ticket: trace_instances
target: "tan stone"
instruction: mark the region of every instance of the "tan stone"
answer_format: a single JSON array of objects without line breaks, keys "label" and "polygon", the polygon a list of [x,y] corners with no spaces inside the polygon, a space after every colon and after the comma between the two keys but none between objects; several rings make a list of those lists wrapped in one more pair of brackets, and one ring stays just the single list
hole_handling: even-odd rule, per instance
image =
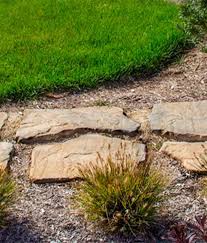
[{"label": "tan stone", "polygon": [[37,110],[26,110],[25,115],[22,121],[19,129],[17,130],[16,137],[18,141],[27,142],[30,140],[38,140],[36,141],[44,140],[48,140],[63,136],[69,136],[79,132],[82,133],[86,131],[98,131],[103,132],[116,133],[120,132],[129,134],[137,131],[140,125],[126,117],[123,113],[122,109],[114,107],[90,107],[86,108],[65,109]]},{"label": "tan stone", "polygon": [[18,129],[21,122],[22,117],[22,113],[16,112],[9,112],[8,115],[8,117],[4,127],[1,132],[1,135],[2,139],[10,139],[14,138],[17,130]]},{"label": "tan stone", "polygon": [[188,170],[194,172],[198,172],[202,173],[207,172],[207,142],[197,142],[193,143],[181,142],[165,142],[162,147],[160,151],[163,152],[167,154],[173,158],[181,162],[184,167]]},{"label": "tan stone", "polygon": [[187,141],[205,141],[207,138],[207,101],[201,101],[197,102],[187,102],[167,103],[163,103],[154,105],[152,112],[150,116],[150,125],[152,130],[157,131],[163,131],[163,133],[173,134],[177,137]]},{"label": "tan stone", "polygon": [[9,158],[10,160],[10,155],[13,149],[13,145],[11,143],[5,142],[0,142],[0,168],[1,170],[5,170],[8,166]]},{"label": "tan stone", "polygon": [[140,130],[142,131],[146,131],[144,130],[149,129],[150,125],[149,124],[149,116],[151,112],[151,110],[149,109],[138,109],[140,110],[135,110],[129,113],[128,116],[130,118],[136,122],[140,124]]},{"label": "tan stone", "polygon": [[102,158],[107,158],[109,154],[114,158],[116,152],[121,149],[121,143],[125,150],[125,154],[130,154],[131,158],[138,162],[145,160],[145,145],[117,138],[113,138],[101,135],[95,134],[89,134],[87,135],[83,135],[78,138],[73,139],[68,141],[64,143],[60,143],[49,145],[40,145],[34,148],[32,152],[32,161],[30,169],[30,179],[35,182],[49,182],[68,181],[71,179],[79,178],[80,176],[78,168],[84,165],[84,168],[91,163],[97,163],[97,153],[99,153]]},{"label": "tan stone", "polygon": [[8,116],[6,112],[0,112],[0,129],[2,129],[3,125],[4,125],[6,120],[7,120]]}]

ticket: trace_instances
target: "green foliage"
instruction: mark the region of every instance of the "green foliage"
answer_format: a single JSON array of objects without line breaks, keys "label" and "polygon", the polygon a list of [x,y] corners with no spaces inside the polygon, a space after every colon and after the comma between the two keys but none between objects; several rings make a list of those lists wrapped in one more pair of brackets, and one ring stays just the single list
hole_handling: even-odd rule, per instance
[{"label": "green foliage", "polygon": [[104,223],[107,228],[113,231],[119,231],[127,233],[146,232],[149,228],[154,223],[160,203],[163,199],[160,193],[164,190],[165,184],[162,176],[156,171],[151,168],[151,162],[137,163],[134,161],[124,152],[118,152],[114,159],[110,154],[106,161],[98,155],[97,165],[91,165],[90,167],[80,170],[80,172],[85,182],[81,186],[77,199],[79,202],[81,207],[89,219]]},{"label": "green foliage", "polygon": [[5,213],[7,209],[12,201],[14,189],[15,187],[14,183],[10,177],[7,173],[0,170],[0,226],[3,222]]},{"label": "green foliage", "polygon": [[202,52],[207,53],[207,46],[203,46],[202,48]]},{"label": "green foliage", "polygon": [[184,22],[185,30],[188,34],[189,36],[193,36],[193,38],[194,40],[199,39],[204,35],[206,34],[207,30],[207,0],[187,0],[182,4],[181,11],[181,15],[182,19]]},{"label": "green foliage", "polygon": [[91,0],[19,0],[10,1],[0,0],[0,101],[10,98],[14,100],[34,97],[44,92],[65,89],[76,89],[82,87],[94,87],[107,80],[118,79],[120,75],[136,72],[140,73],[157,70],[161,64],[182,48],[182,44],[185,37],[184,32],[176,27],[180,23],[179,14],[179,6],[164,0],[99,0],[95,2]]}]

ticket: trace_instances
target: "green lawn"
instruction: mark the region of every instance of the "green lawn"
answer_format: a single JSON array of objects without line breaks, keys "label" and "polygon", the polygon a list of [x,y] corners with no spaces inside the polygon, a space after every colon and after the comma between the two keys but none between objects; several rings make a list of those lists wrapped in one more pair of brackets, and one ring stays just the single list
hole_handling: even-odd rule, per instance
[{"label": "green lawn", "polygon": [[184,40],[184,34],[177,26],[179,19],[179,7],[163,0],[38,0],[0,0],[0,102],[7,98],[18,99],[28,98],[46,91],[84,87],[93,87],[106,80],[112,80],[125,73],[149,71],[155,70],[159,65],[176,51]]}]

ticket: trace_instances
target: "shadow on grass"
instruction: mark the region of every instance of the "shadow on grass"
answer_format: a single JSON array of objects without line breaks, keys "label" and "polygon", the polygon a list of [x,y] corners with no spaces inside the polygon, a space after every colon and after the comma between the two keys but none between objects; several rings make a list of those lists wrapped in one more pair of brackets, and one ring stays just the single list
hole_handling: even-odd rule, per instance
[{"label": "shadow on grass", "polygon": [[0,243],[38,243],[42,242],[42,238],[39,232],[36,231],[32,226],[30,221],[29,220],[25,218],[21,220],[17,220],[16,218],[9,218],[11,219],[7,220],[4,227],[0,229]]},{"label": "shadow on grass", "polygon": [[35,91],[36,88],[31,86],[30,89],[30,95],[24,95],[24,90],[20,89],[16,90],[15,89],[10,94],[3,97],[0,96],[0,104],[4,104],[11,101],[15,103],[23,101],[24,103],[28,100],[37,100],[42,97],[44,97],[47,93],[54,92],[57,94],[65,93],[74,94],[79,94],[95,90],[100,87],[104,87],[105,89],[109,89],[125,87],[129,85],[133,82],[137,82],[141,83],[147,80],[151,80],[151,79],[159,74],[159,72],[167,68],[172,64],[179,61],[183,55],[185,53],[189,52],[194,46],[186,40],[182,40],[172,49],[170,53],[162,58],[151,63],[151,67],[144,64],[141,66],[132,65],[126,68],[122,71],[116,71],[118,72],[107,76],[97,78],[96,82],[93,82],[89,85],[88,83],[79,85],[75,85],[70,86],[66,85],[59,85],[52,87],[46,87],[42,86]]},{"label": "shadow on grass", "polygon": [[[127,86],[134,82],[138,82],[142,83],[143,82],[152,80],[154,77],[158,76],[161,71],[165,70],[170,67],[169,66],[179,62],[182,59],[183,55],[184,55],[191,51],[194,46],[188,42],[184,44],[180,44],[169,57],[165,57],[164,59],[160,61],[160,64],[155,66],[150,69],[143,67],[142,68],[137,70],[133,68],[129,71],[126,71],[126,73],[116,74],[114,78],[107,79],[103,80],[100,80],[98,86],[90,88],[80,88],[79,93],[82,93],[86,91],[94,90],[101,86],[107,89],[126,87]],[[64,88],[59,90],[60,93],[64,92]],[[76,90],[72,90],[72,92],[79,92]]]},{"label": "shadow on grass", "polygon": [[[69,94],[80,94],[85,93],[96,90],[101,87],[107,90],[110,90],[120,88],[125,88],[129,86],[133,83],[138,83],[142,84],[146,81],[155,81],[153,78],[159,75],[160,72],[165,70],[169,68],[169,66],[174,64],[179,63],[183,56],[191,51],[194,46],[195,45],[193,45],[189,43],[185,43],[177,48],[177,50],[175,50],[173,54],[161,61],[159,65],[154,68],[147,70],[143,67],[142,69],[136,70],[132,68],[130,71],[128,71],[121,73],[117,73],[114,78],[104,79],[100,79],[95,87],[80,87],[76,89],[71,88],[69,91],[69,89],[59,88],[52,91],[56,94],[68,93]],[[32,98],[37,99],[38,99],[45,96],[46,93],[47,95],[47,91],[40,95]],[[14,100],[13,102],[18,102]],[[25,101],[27,100],[26,98]]]}]

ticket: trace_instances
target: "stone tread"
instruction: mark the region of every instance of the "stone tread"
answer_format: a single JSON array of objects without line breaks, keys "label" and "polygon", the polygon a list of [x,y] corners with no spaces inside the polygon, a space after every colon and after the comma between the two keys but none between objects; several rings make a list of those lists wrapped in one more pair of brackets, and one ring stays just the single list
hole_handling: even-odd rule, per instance
[{"label": "stone tread", "polygon": [[108,133],[116,133],[131,134],[136,132],[139,128],[140,124],[130,119],[126,116],[121,108],[111,107],[88,107],[86,108],[62,109],[49,109],[45,110],[37,109],[26,110],[22,121],[19,128],[16,133],[16,139],[21,142],[40,141],[44,141],[53,140],[57,138],[64,137],[69,137],[77,133],[83,133],[87,131],[98,131]]},{"label": "stone tread", "polygon": [[181,163],[185,168],[186,169],[192,172],[205,173],[207,172],[207,142],[197,142],[193,143],[183,142],[165,142],[162,147],[160,151],[165,153],[172,157],[173,158],[181,162]]},{"label": "stone tread", "polygon": [[133,160],[138,161],[145,161],[145,145],[130,141],[117,138],[113,138],[97,134],[89,134],[87,135],[83,135],[77,138],[68,141],[64,143],[60,143],[48,145],[40,145],[34,148],[32,152],[32,161],[30,169],[30,177],[31,181],[36,182],[57,182],[68,181],[72,179],[79,178],[80,176],[78,168],[87,166],[91,163],[97,163],[98,152],[102,158],[106,159],[110,152],[113,159],[118,150],[123,150],[125,147],[125,153],[130,155]]},{"label": "stone tread", "polygon": [[153,106],[152,112],[149,117],[150,121],[151,131],[162,131],[163,133],[167,133],[177,138],[179,138],[185,141],[203,141],[207,140],[207,101],[189,102],[164,103],[160,103]]}]

